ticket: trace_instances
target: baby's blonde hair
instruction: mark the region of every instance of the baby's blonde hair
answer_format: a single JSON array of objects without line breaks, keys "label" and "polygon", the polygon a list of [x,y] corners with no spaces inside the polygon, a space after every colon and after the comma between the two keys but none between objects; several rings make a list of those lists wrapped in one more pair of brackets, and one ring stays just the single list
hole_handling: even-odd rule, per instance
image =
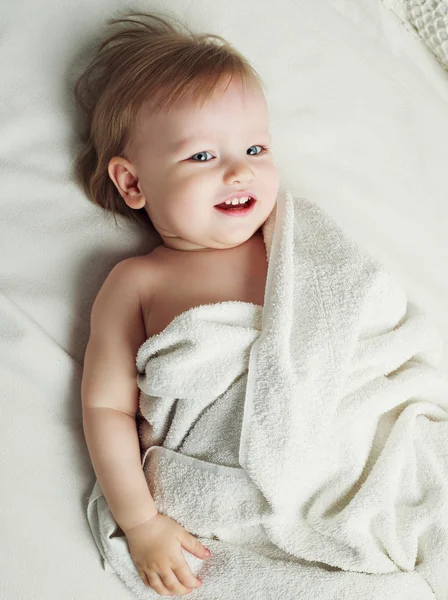
[{"label": "baby's blonde hair", "polygon": [[[248,60],[219,35],[194,33],[187,26],[176,19],[178,27],[161,16],[139,12],[126,14],[124,18],[110,19],[106,23],[120,25],[120,29],[101,43],[98,52],[78,79],[74,89],[75,98],[85,115],[86,130],[82,137],[83,145],[75,159],[75,174],[89,199],[96,204],[113,213],[115,221],[118,213],[133,221],[151,223],[145,209],[133,210],[126,205],[108,174],[108,162],[115,156],[128,159],[127,153],[132,147],[131,137],[140,109],[150,101],[151,109],[168,111],[189,94],[196,101],[202,103],[209,97],[220,82],[227,78],[228,83],[236,76],[243,82],[254,82],[262,86],[261,78]],[[142,17],[138,21],[130,17]]]}]

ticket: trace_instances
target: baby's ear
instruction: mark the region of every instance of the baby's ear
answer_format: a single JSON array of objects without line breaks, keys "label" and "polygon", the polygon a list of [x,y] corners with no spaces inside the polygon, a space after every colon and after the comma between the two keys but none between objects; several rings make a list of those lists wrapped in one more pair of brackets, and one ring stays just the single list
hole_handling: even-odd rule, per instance
[{"label": "baby's ear", "polygon": [[114,157],[109,161],[108,168],[108,172],[109,176],[127,205],[132,209],[140,209],[144,207],[146,201],[140,188],[137,174],[134,166],[128,161],[121,157]]}]

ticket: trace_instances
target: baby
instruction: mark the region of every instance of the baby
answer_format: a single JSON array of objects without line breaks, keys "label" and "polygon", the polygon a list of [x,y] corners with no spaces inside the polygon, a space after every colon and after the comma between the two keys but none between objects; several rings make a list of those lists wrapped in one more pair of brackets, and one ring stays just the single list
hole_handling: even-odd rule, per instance
[{"label": "baby", "polygon": [[270,148],[269,117],[260,79],[247,60],[219,36],[199,35],[154,15],[134,13],[135,18],[111,20],[122,28],[103,43],[97,55],[76,83],[75,97],[86,114],[88,129],[84,146],[76,161],[77,173],[89,198],[104,208],[154,227],[163,241],[150,254],[123,260],[111,270],[92,306],[90,336],[86,350],[82,383],[83,427],[93,467],[112,514],[126,536],[132,559],[144,583],[162,596],[188,593],[201,585],[185,561],[181,547],[203,560],[209,556],[207,549],[178,523],[157,511],[142,470],[136,419],[139,391],[137,387],[135,357],[144,340],[162,331],[177,315],[197,305],[237,300],[263,305],[267,273],[266,250],[260,228],[274,209],[279,186],[278,174]]}]

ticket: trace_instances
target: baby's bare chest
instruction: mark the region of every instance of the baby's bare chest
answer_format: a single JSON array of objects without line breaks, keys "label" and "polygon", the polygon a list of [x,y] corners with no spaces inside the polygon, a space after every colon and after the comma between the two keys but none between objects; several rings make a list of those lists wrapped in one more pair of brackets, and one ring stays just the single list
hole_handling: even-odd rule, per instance
[{"label": "baby's bare chest", "polygon": [[151,275],[148,279],[148,288],[142,295],[142,309],[147,338],[162,331],[176,317],[190,308],[205,304],[212,304],[225,301],[243,301],[263,306],[267,272],[266,250],[263,240],[256,242],[238,252],[234,249],[208,255],[195,256],[192,252],[190,256],[159,252],[150,265]]}]

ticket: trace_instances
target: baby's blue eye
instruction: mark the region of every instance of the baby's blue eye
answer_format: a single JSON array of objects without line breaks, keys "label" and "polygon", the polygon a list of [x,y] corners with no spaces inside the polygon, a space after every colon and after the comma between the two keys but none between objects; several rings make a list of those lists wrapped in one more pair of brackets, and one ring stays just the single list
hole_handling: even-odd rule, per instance
[{"label": "baby's blue eye", "polygon": [[[262,152],[263,148],[264,147],[257,145],[253,145],[255,146],[251,146],[247,151],[247,154],[252,155],[260,154]],[[261,150],[258,152],[250,152],[251,148],[252,149],[254,148],[258,148]]]},{"label": "baby's blue eye", "polygon": [[[209,154],[211,158],[212,156],[209,152],[205,151],[203,151],[198,153],[197,153],[192,156],[191,159],[198,161],[205,162],[207,162],[207,158],[206,160],[205,155]],[[198,159],[194,158],[196,157],[200,157]]]}]

